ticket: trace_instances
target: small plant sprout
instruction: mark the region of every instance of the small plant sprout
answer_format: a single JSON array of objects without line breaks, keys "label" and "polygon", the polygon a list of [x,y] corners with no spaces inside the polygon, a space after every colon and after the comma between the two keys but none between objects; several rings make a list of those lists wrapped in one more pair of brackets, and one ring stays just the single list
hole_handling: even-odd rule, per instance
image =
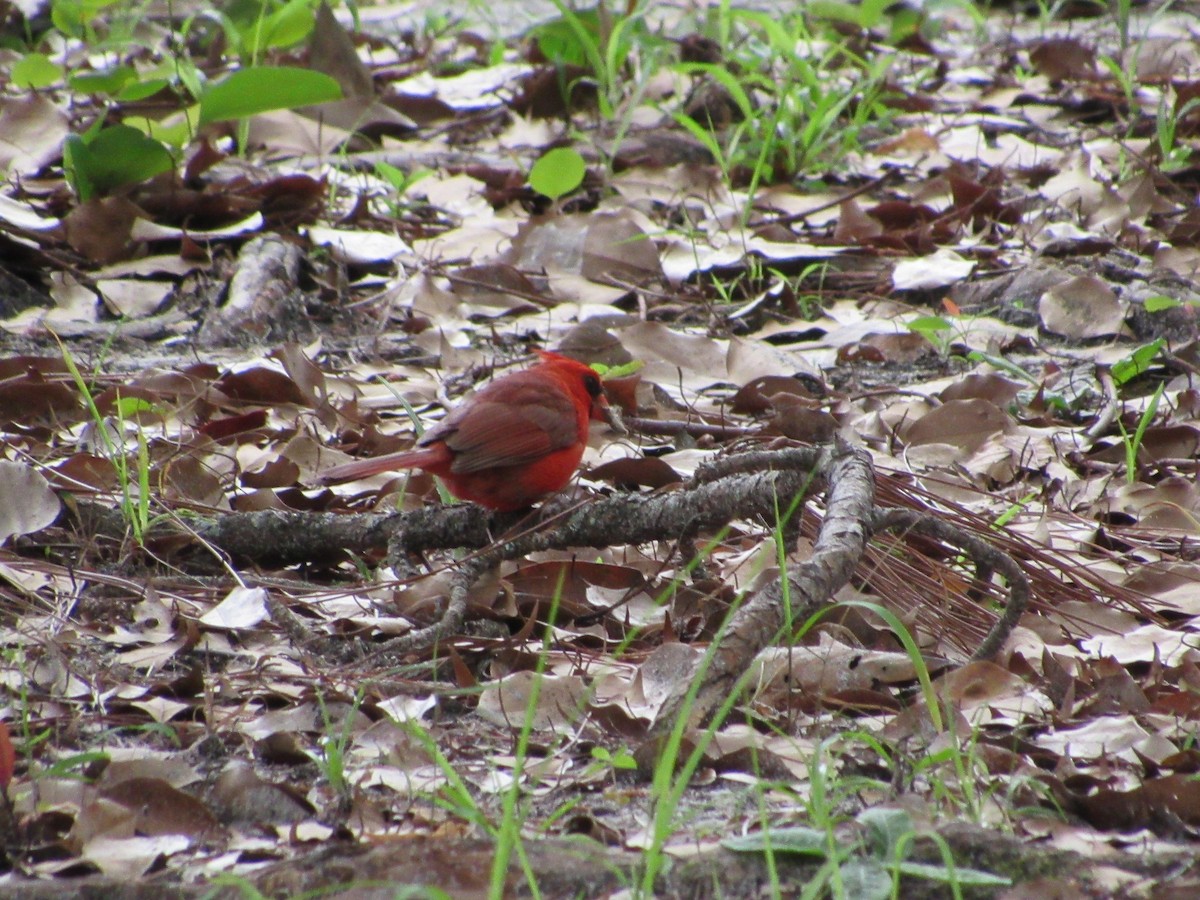
[{"label": "small plant sprout", "polygon": [[586,165],[581,155],[574,148],[561,147],[550,150],[541,156],[531,169],[529,176],[529,185],[534,191],[555,201],[579,188],[586,174]]},{"label": "small plant sprout", "polygon": [[944,841],[936,841],[944,858],[941,865],[912,862],[905,859],[918,833],[908,813],[900,809],[873,806],[859,813],[852,826],[842,829],[795,826],[758,832],[743,837],[727,839],[721,843],[726,849],[746,853],[795,854],[819,859],[823,862],[802,896],[823,897],[826,890],[838,897],[895,897],[899,895],[901,876],[944,884],[955,898],[961,898],[963,887],[994,888],[1010,885],[1010,880],[985,871],[956,866],[952,853]]},{"label": "small plant sprout", "polygon": [[416,168],[409,172],[403,170],[384,161],[378,161],[375,165],[375,175],[386,182],[392,190],[383,200],[393,218],[398,215],[405,202],[404,198],[412,187],[433,173],[432,169]]},{"label": "small plant sprout", "polygon": [[921,316],[905,323],[905,327],[910,331],[923,337],[935,347],[940,355],[944,356],[949,352],[954,326],[942,316]]},{"label": "small plant sprout", "polygon": [[[1119,387],[1127,384],[1134,379],[1148,371],[1153,362],[1166,344],[1164,339],[1160,338],[1136,348],[1127,356],[1113,364],[1111,371],[1114,383]],[[1149,309],[1149,300],[1146,307]]]},{"label": "small plant sprout", "polygon": [[[586,71],[585,79],[593,84],[600,115],[607,120],[616,120],[620,106],[628,106],[631,87],[634,97],[641,94],[645,79],[636,69],[654,70],[652,61],[669,43],[649,31],[640,12],[625,15],[600,11],[600,7],[587,10],[575,10],[560,0],[552,0],[560,16],[536,27],[532,34],[543,56],[562,70],[572,67]],[[570,95],[577,84],[563,84],[564,97]],[[646,56],[648,65],[639,67],[638,58]]]},{"label": "small plant sprout", "polygon": [[100,451],[114,468],[120,491],[120,507],[136,544],[140,547],[151,524],[150,507],[151,494],[149,448],[143,430],[135,424],[136,442],[134,461],[130,462],[126,440],[128,419],[136,414],[153,410],[150,405],[139,398],[118,398],[115,407],[115,421],[103,415],[97,405],[90,387],[77,366],[70,351],[60,342],[60,347],[64,363],[86,405]]},{"label": "small plant sprout", "polygon": [[346,756],[352,740],[355,718],[366,694],[360,689],[356,694],[352,703],[347,706],[339,723],[328,706],[322,693],[318,692],[316,697],[324,725],[324,733],[319,740],[320,752],[313,757],[341,804],[348,808],[350,797],[350,786],[346,772]]},{"label": "small plant sprout", "polygon": [[1133,434],[1129,434],[1121,420],[1117,418],[1117,425],[1121,432],[1124,445],[1126,478],[1127,483],[1132,484],[1137,480],[1138,467],[1137,462],[1139,453],[1147,430],[1157,412],[1159,404],[1165,388],[1165,383],[1160,383],[1145,410],[1139,418],[1137,426]]},{"label": "small plant sprout", "polygon": [[1173,174],[1188,168],[1194,152],[1193,147],[1177,142],[1177,130],[1180,122],[1200,107],[1200,98],[1192,97],[1176,110],[1165,92],[1160,98],[1156,116],[1156,134],[1159,152],[1161,157],[1161,168],[1164,173]]}]

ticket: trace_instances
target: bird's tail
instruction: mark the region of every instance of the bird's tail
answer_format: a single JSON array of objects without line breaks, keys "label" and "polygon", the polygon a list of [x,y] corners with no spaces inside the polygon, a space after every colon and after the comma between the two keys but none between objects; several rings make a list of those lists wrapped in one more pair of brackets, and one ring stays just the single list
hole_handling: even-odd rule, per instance
[{"label": "bird's tail", "polygon": [[441,448],[424,448],[400,452],[377,457],[356,460],[336,466],[319,473],[317,480],[323,484],[329,484],[361,479],[385,472],[410,468],[424,468],[435,467],[445,458]]}]

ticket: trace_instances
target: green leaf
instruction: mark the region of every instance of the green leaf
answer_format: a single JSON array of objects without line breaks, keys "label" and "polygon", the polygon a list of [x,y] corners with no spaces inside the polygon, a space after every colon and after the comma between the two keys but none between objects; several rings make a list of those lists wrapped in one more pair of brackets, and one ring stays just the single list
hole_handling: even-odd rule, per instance
[{"label": "green leaf", "polygon": [[1008,886],[1012,880],[985,871],[955,866],[952,872],[947,866],[904,861],[893,865],[894,870],[901,874],[913,877],[918,877],[945,883],[956,883],[961,886],[984,887]]},{"label": "green leaf", "polygon": [[86,29],[108,7],[115,4],[118,0],[53,0],[51,8],[51,19],[55,27],[65,35],[80,38],[84,37]]},{"label": "green leaf", "polygon": [[600,33],[600,23],[597,9],[570,11],[567,16],[549,21],[535,27],[531,33],[542,55],[556,65],[567,65],[586,66],[589,59],[589,50],[594,54],[599,53]]},{"label": "green leaf", "polygon": [[773,852],[793,853],[826,857],[829,847],[828,836],[826,832],[803,826],[790,827],[758,832],[722,841],[722,846],[734,852],[765,852],[768,844]]},{"label": "green leaf", "polygon": [[116,402],[115,406],[115,410],[118,417],[124,419],[130,418],[139,413],[146,412],[151,412],[155,410],[155,406],[151,403],[143,398],[135,397],[119,397]]},{"label": "green leaf", "polygon": [[82,93],[89,93],[115,95],[132,82],[137,82],[137,72],[132,66],[124,65],[119,65],[106,70],[71,75],[68,79],[68,83],[71,88]]},{"label": "green leaf", "polygon": [[121,185],[140,182],[173,168],[175,163],[171,154],[161,142],[151,139],[135,128],[125,125],[117,125],[101,130],[88,140],[76,135],[69,136],[64,146],[64,167],[72,184],[81,200],[87,200],[98,194],[103,194]]},{"label": "green leaf", "polygon": [[913,331],[920,332],[951,330],[952,326],[947,320],[939,316],[921,316],[906,323],[906,327]]},{"label": "green leaf", "polygon": [[623,770],[632,771],[637,769],[638,764],[633,754],[623,749],[612,757],[612,764],[614,768]]},{"label": "green leaf", "polygon": [[315,24],[315,14],[310,0],[292,0],[286,5],[269,15],[251,22],[244,30],[242,36],[242,50],[247,56],[257,58],[267,49],[291,47],[305,40],[313,31]]},{"label": "green leaf", "polygon": [[81,201],[85,202],[93,197],[96,191],[94,186],[87,174],[87,148],[83,138],[78,135],[68,135],[64,142],[63,149],[63,166],[65,175],[69,184]]},{"label": "green leaf", "polygon": [[592,366],[603,378],[621,378],[629,376],[641,370],[645,365],[644,361],[635,359],[616,366],[609,366],[599,363],[593,363]]},{"label": "green leaf", "polygon": [[848,24],[867,29],[874,27],[878,22],[878,14],[871,8],[870,4],[854,4],[829,0],[815,0],[808,5],[807,10],[814,16]]},{"label": "green leaf", "polygon": [[1144,307],[1147,312],[1152,313],[1178,308],[1184,305],[1181,301],[1166,296],[1158,295],[1147,297],[1144,303]]},{"label": "green leaf", "polygon": [[875,858],[865,859],[853,859],[841,865],[839,871],[845,897],[857,900],[887,900],[891,899],[894,875]]},{"label": "green leaf", "polygon": [[904,324],[909,330],[926,338],[936,343],[934,336],[945,331],[951,330],[953,326],[946,320],[939,316],[921,316]]},{"label": "green leaf", "polygon": [[129,117],[123,123],[137,129],[147,136],[177,149],[181,148],[190,142],[198,127],[199,105],[194,105],[184,110],[160,120],[143,117]]},{"label": "green leaf", "polygon": [[529,176],[529,184],[535,191],[554,200],[577,189],[581,184],[586,173],[586,165],[581,155],[573,148],[555,148],[544,154],[533,166]]},{"label": "green leaf", "polygon": [[92,765],[103,762],[108,762],[111,758],[108,754],[100,751],[89,751],[60,758],[45,769],[41,776],[47,778],[83,778],[83,770]]},{"label": "green leaf", "polygon": [[891,15],[888,31],[887,43],[894,47],[918,33],[927,14],[921,9],[897,7],[895,14]]},{"label": "green leaf", "polygon": [[190,58],[191,57],[176,58],[174,70],[176,77],[193,99],[198,100],[203,91],[204,83],[202,76],[196,65]]},{"label": "green leaf", "polygon": [[1154,359],[1165,345],[1165,340],[1161,338],[1132,350],[1130,355],[1113,364],[1111,373],[1115,383],[1120,387],[1148,370]]},{"label": "green leaf", "polygon": [[104,191],[122,184],[139,182],[174,168],[174,159],[162,143],[148,137],[138,130],[127,125],[117,125],[101,131],[87,144],[87,148],[94,157],[89,175],[100,191]]},{"label": "green leaf", "polygon": [[624,769],[629,770],[636,769],[637,765],[636,761],[630,752],[623,748],[614,753],[603,747],[594,747],[591,752],[593,759],[617,769]]},{"label": "green leaf", "polygon": [[263,112],[318,104],[343,98],[341,88],[333,78],[318,72],[294,67],[247,67],[234,72],[219,82],[205,86],[200,96],[200,121],[201,125],[222,121],[245,118]]},{"label": "green leaf", "polygon": [[171,83],[167,78],[156,78],[140,82],[131,83],[118,92],[117,99],[124,102],[136,102],[152,96],[169,87]]},{"label": "green leaf", "polygon": [[903,809],[884,807],[872,807],[862,811],[856,816],[856,820],[865,827],[875,853],[878,857],[889,858],[894,856],[898,844],[903,837],[913,833],[914,828],[911,816]]},{"label": "green leaf", "polygon": [[392,189],[398,192],[402,191],[407,181],[408,177],[403,170],[384,161],[378,161],[375,165],[375,169],[376,175],[388,182]]},{"label": "green leaf", "polygon": [[61,66],[51,61],[46,55],[39,53],[30,53],[14,64],[11,70],[11,79],[14,86],[25,89],[40,89],[59,83],[63,77],[64,71]]},{"label": "green leaf", "polygon": [[416,183],[432,174],[432,170],[419,168],[407,173],[401,169],[384,161],[380,161],[375,164],[376,175],[385,180],[395,192],[397,196],[402,196]]}]

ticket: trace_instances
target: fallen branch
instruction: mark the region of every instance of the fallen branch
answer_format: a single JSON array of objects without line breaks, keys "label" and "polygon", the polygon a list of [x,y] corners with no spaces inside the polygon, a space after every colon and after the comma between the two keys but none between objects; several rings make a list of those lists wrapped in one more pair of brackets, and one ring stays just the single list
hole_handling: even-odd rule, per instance
[{"label": "fallen branch", "polygon": [[[719,528],[738,518],[774,518],[782,499],[805,493],[811,485],[815,472],[825,467],[829,451],[804,451],[775,455],[774,462],[788,462],[793,468],[725,475],[681,491],[651,494],[622,494],[577,507],[552,528],[526,532],[508,539],[501,538],[497,543],[463,563],[455,574],[446,611],[438,623],[387,642],[381,649],[385,654],[399,655],[426,648],[456,632],[462,625],[471,586],[502,561],[515,559],[533,552],[584,546],[608,546],[618,542],[624,544],[677,538],[698,531]],[[406,547],[411,547],[409,534],[400,537]]]},{"label": "fallen branch", "polygon": [[[697,663],[703,682],[689,699],[692,677],[678,681],[657,715],[651,736],[661,736],[671,729],[678,717],[686,712],[690,725],[700,725],[729,693],[756,655],[777,639],[785,624],[785,607],[790,604],[794,620],[802,621],[829,602],[837,590],[849,580],[866,546],[874,496],[874,474],[867,452],[840,443],[821,457],[818,469],[828,483],[827,509],[811,557],[784,573],[765,587],[751,594],[725,627],[718,646]],[[708,469],[702,476],[723,479],[722,471],[756,462],[736,456],[726,459],[723,469]],[[786,504],[789,494],[780,493],[777,500]],[[788,593],[788,604],[783,603],[785,589]],[[764,454],[745,454],[757,458]]]},{"label": "fallen branch", "polygon": [[[672,540],[720,528],[737,519],[756,519],[775,527],[781,510],[820,487],[826,491],[825,511],[810,558],[791,567],[770,585],[750,595],[725,628],[719,642],[703,664],[702,684],[686,706],[689,722],[701,722],[728,693],[759,652],[779,640],[784,624],[785,590],[793,621],[803,621],[829,604],[858,568],[870,537],[887,531],[933,538],[972,559],[978,583],[988,584],[996,572],[1007,581],[1009,594],[1005,610],[971,658],[988,659],[998,653],[1030,601],[1029,581],[1012,557],[949,520],[908,509],[875,507],[874,474],[868,453],[841,443],[825,448],[757,451],[721,458],[701,468],[693,480],[679,490],[640,494],[620,494],[578,505],[547,520],[485,514],[474,506],[429,509],[389,515],[345,515],[268,512],[223,517],[197,530],[204,539],[232,555],[295,562],[329,557],[331,547],[361,552],[388,546],[394,564],[416,551],[448,547],[482,549],[455,570],[446,610],[437,622],[379,645],[372,655],[397,660],[461,632],[471,590],[483,576],[504,561],[543,551]],[[682,679],[660,713],[656,730],[665,727],[684,710],[690,682],[699,670]]]}]

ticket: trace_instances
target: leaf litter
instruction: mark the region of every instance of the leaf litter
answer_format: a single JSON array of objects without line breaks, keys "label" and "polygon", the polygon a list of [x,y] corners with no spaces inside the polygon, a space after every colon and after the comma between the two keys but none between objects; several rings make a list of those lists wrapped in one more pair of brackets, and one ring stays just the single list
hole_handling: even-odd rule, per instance
[{"label": "leaf litter", "polygon": [[[842,434],[869,448],[887,502],[934,512],[1005,547],[1033,579],[1035,600],[996,661],[967,661],[997,615],[994,592],[938,541],[880,536],[836,608],[794,645],[761,652],[750,688],[700,759],[667,849],[682,856],[737,831],[810,820],[819,754],[840,774],[873,774],[838,802],[843,824],[866,807],[907,803],[929,822],[1000,823],[1027,846],[1083,852],[1133,895],[1156,885],[1149,854],[1190,861],[1195,838],[1196,602],[1196,236],[1190,206],[1196,64],[1186,12],[1139,10],[1129,85],[1103,63],[1120,53],[1112,19],[1053,22],[998,9],[976,21],[949,11],[932,21],[927,51],[896,51],[885,126],[811,177],[752,183],[686,139],[670,114],[702,79],[664,68],[630,109],[623,137],[593,110],[600,88],[585,80],[566,102],[533,53],[493,63],[460,30],[335,46],[344,86],[360,68],[384,83],[391,115],[363,93],[353,124],[377,144],[290,112],[254,116],[242,154],[218,127],[196,140],[184,180],[170,172],[81,203],[68,191],[60,161],[71,119],[100,111],[9,85],[0,99],[3,266],[34,286],[37,302],[2,312],[3,542],[0,557],[8,731],[15,746],[5,881],[96,872],[124,880],[163,870],[184,881],[298,858],[333,836],[387,845],[405,836],[481,837],[448,768],[488,817],[515,784],[529,813],[524,836],[582,830],[628,851],[653,845],[651,792],[612,760],[638,747],[667,697],[718,633],[731,604],[809,552],[824,507],[810,499],[781,549],[769,522],[737,521],[718,534],[530,553],[472,587],[463,632],[395,667],[377,660],[379,646],[440,619],[456,560],[439,552],[405,560],[376,543],[297,559],[282,545],[234,555],[206,538],[205,521],[260,513],[382,517],[439,500],[434,481],[402,472],[332,489],[316,487],[318,473],[350,456],[404,448],[447,406],[534,346],[583,346],[642,364],[620,402],[644,428],[623,436],[595,429],[579,478],[582,492],[675,491],[707,461],[739,450]],[[589,163],[581,190],[550,205],[527,187],[524,174],[547,147],[570,143]],[[926,695],[893,621],[911,631],[934,690]],[[933,761],[954,741],[971,748],[967,773]],[[1162,348],[1119,383],[1111,373],[1158,337]],[[434,171],[400,191],[378,164]],[[1177,113],[1175,148],[1163,140],[1163,110]],[[757,789],[748,813],[719,799]],[[694,24],[681,16],[661,25],[683,39]],[[513,753],[513,733],[529,728],[529,752]]]}]

